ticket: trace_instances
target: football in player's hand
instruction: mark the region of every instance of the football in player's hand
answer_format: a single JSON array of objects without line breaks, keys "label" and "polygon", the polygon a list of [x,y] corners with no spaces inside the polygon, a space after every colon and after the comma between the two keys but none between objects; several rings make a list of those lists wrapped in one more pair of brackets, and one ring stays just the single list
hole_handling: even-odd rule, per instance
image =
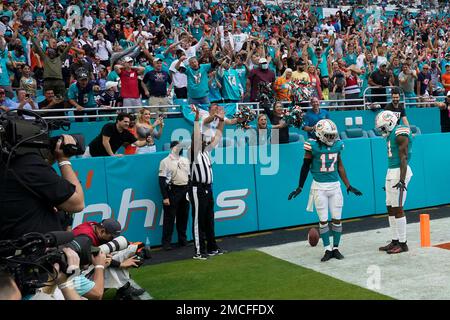
[{"label": "football in player's hand", "polygon": [[320,238],[319,233],[316,228],[311,228],[308,233],[308,240],[309,244],[313,247],[317,245],[319,241]]}]

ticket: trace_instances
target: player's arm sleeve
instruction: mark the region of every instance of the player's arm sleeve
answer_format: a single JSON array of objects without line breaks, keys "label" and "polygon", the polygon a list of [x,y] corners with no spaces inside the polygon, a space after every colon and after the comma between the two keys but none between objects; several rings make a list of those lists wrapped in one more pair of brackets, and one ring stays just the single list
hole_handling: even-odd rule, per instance
[{"label": "player's arm sleeve", "polygon": [[305,153],[305,157],[301,168],[298,187],[303,188],[304,184],[306,180],[311,166],[312,160],[312,150],[311,145],[309,142],[305,142],[304,145]]}]

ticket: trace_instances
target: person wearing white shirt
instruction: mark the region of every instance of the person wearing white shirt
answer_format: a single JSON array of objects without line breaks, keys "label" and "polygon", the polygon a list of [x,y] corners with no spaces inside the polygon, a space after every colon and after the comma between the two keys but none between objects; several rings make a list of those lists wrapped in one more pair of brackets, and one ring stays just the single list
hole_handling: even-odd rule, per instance
[{"label": "person wearing white shirt", "polygon": [[236,28],[236,32],[233,36],[234,46],[234,50],[236,53],[240,52],[243,46],[249,37],[249,35],[241,32],[241,28],[239,27]]},{"label": "person wearing white shirt", "polygon": [[113,52],[112,45],[110,41],[104,38],[104,34],[102,32],[98,32],[97,35],[98,40],[94,41],[94,48],[97,56],[98,55],[99,56],[101,64],[108,66],[109,64],[109,60],[110,56]]},{"label": "person wearing white shirt", "polygon": [[[173,85],[175,94],[177,99],[187,99],[187,76],[184,72],[184,70],[186,70],[185,66],[182,64],[177,71],[176,66],[179,60],[180,59],[175,59],[170,66],[169,70]],[[181,49],[177,50],[177,56],[178,58],[185,54],[183,52]]]},{"label": "person wearing white shirt", "polygon": [[184,39],[181,41],[181,45],[180,45],[176,48],[182,50],[188,61],[191,57],[196,57],[197,52],[201,47],[204,42],[204,35],[197,44],[193,45],[191,45],[194,38],[190,35],[189,38]]},{"label": "person wearing white shirt", "polygon": [[88,10],[85,10],[84,15],[83,13],[82,23],[82,27],[87,29],[88,30],[92,30],[93,28],[94,21]]}]

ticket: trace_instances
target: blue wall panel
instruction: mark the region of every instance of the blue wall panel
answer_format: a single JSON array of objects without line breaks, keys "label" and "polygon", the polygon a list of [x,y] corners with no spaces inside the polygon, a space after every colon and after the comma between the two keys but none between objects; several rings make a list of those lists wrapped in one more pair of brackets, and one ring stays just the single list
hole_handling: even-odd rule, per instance
[{"label": "blue wall panel", "polygon": [[[244,148],[245,160],[238,161],[238,150],[233,148],[217,149],[214,155],[214,182],[213,189],[215,200],[216,234],[219,236],[313,223],[318,221],[317,215],[306,211],[311,179],[310,174],[303,191],[298,197],[290,201],[287,200],[289,193],[297,187],[300,169],[304,154],[302,142],[273,146],[274,150],[265,157],[266,149]],[[162,202],[158,184],[158,169],[160,160],[167,156],[167,151],[153,154],[106,158],[74,159],[73,164],[85,191],[86,207],[83,212],[75,215],[75,225],[86,220],[98,221],[110,216],[119,220],[124,228],[124,234],[132,241],[146,241],[147,237],[152,245],[159,245],[161,240]],[[350,183],[363,192],[362,198],[346,194],[345,186],[342,186],[344,197],[343,219],[373,214],[385,213],[385,193],[383,189],[387,167],[386,141],[382,138],[366,139],[345,139],[345,148],[342,157]],[[415,136],[413,144],[413,154],[410,164],[414,175],[409,186],[406,204],[407,209],[418,208],[449,203],[448,186],[450,179],[450,170],[446,169],[450,160],[450,134],[431,134]],[[191,240],[191,218],[189,218],[188,236]],[[279,159],[275,156],[278,147]],[[176,231],[172,241],[176,241]]]}]

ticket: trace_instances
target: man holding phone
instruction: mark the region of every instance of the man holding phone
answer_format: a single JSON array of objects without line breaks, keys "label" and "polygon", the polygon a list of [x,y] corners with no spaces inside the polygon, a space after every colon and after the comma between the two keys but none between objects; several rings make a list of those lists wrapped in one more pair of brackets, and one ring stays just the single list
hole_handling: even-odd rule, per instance
[{"label": "man holding phone", "polygon": [[[39,109],[43,110],[58,109],[65,109],[64,100],[61,96],[55,96],[53,89],[48,89],[44,91],[45,100],[42,101],[38,103],[38,105]],[[65,112],[61,111],[53,111],[51,112],[47,112],[42,115],[46,116],[65,116]]]},{"label": "man holding phone", "polygon": [[[17,92],[17,108],[15,109],[19,109],[32,110],[37,109],[37,106],[33,100],[34,99],[31,99],[29,94],[27,94],[26,90],[22,89],[18,89]],[[24,116],[25,119],[30,118],[32,119],[34,117]]]}]

